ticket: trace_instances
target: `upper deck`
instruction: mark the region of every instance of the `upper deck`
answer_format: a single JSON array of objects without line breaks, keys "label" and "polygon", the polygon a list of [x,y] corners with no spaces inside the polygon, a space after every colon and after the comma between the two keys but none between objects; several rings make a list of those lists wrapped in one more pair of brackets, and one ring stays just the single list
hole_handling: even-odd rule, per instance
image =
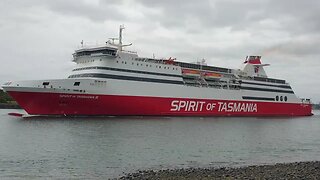
[{"label": "upper deck", "polygon": [[[172,74],[180,73],[180,75],[183,79],[204,81],[204,85],[208,83],[205,81],[215,81],[219,80],[223,81],[246,80],[255,81],[278,84],[287,84],[285,80],[280,79],[268,78],[263,68],[264,66],[268,66],[268,64],[261,64],[261,56],[248,56],[244,62],[245,66],[243,70],[212,66],[207,65],[203,62],[191,63],[179,61],[170,58],[168,59],[144,58],[138,56],[136,52],[127,51],[122,48],[133,44],[123,45],[122,42],[122,31],[125,27],[120,26],[119,38],[112,38],[103,45],[89,46],[83,46],[83,42],[81,42],[82,47],[75,51],[73,55],[73,61],[80,65],[76,70],[87,70],[93,67],[98,67],[95,69],[102,69],[102,65],[112,69],[121,69],[121,71],[126,72],[138,71],[140,72],[149,71],[153,73],[163,74],[167,73]],[[169,69],[178,70],[178,69],[174,67],[179,67],[179,71],[168,72]],[[117,63],[121,61],[122,65]],[[114,42],[118,39],[118,43]],[[162,69],[161,66],[165,66]],[[164,64],[160,66],[159,64]]]},{"label": "upper deck", "polygon": [[96,46],[92,47],[86,46],[88,47],[82,47],[79,49],[74,52],[76,53],[73,53],[73,61],[76,61],[79,57],[88,56],[107,56],[116,57],[118,49],[114,47],[105,45],[106,46]]}]

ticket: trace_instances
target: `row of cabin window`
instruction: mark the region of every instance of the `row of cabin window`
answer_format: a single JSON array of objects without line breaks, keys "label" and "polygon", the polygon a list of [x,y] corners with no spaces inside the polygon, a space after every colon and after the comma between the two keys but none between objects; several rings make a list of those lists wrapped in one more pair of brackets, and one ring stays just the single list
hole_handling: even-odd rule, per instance
[{"label": "row of cabin window", "polygon": [[284,96],[276,96],[276,101],[280,101],[278,100],[283,101],[287,102],[286,101],[288,100],[287,96],[282,97]]},{"label": "row of cabin window", "polygon": [[[150,65],[146,64],[146,67],[152,67],[151,63]],[[125,61],[120,62],[123,64],[127,64],[127,62]],[[160,66],[156,65],[156,68],[160,68],[161,70],[161,66],[159,65]],[[168,67],[164,66],[164,69],[171,69]],[[172,70],[178,70],[178,68],[174,68],[173,66]],[[142,62],[141,64],[140,62],[140,66],[143,66]],[[133,65],[136,63],[132,62],[132,66]],[[137,66],[139,66],[139,63],[137,63]],[[119,61],[115,61],[118,63],[119,63]]]},{"label": "row of cabin window", "polygon": [[[43,82],[42,84],[43,86],[47,86],[51,83],[49,82]],[[74,82],[74,86],[80,86],[80,82]],[[58,87],[61,88],[61,86]]]},{"label": "row of cabin window", "polygon": [[[47,85],[48,87],[50,83],[51,82],[44,82],[42,84],[44,87],[45,89]],[[78,92],[87,92],[84,90],[73,89],[73,91]],[[74,82],[74,86],[80,86],[80,82]],[[72,89],[62,89],[65,90],[69,91]],[[59,86],[59,90],[60,89],[63,87]],[[53,88],[52,84],[50,87],[51,88]],[[38,87],[40,87],[39,84]]]},{"label": "row of cabin window", "polygon": [[[97,80],[96,79],[94,84],[92,83],[89,84],[91,85],[106,85],[106,81],[102,81]],[[74,82],[74,86],[80,86],[80,82]]]},{"label": "row of cabin window", "polygon": [[[107,83],[105,82],[107,81],[101,81],[95,80],[95,83],[102,84],[102,85]],[[80,82],[74,82],[74,86],[80,86]],[[48,86],[49,84],[49,82],[43,82],[43,86]],[[61,86],[58,87],[61,88]],[[82,91],[83,90],[79,91],[82,92]]]},{"label": "row of cabin window", "polygon": [[102,49],[104,50],[89,51],[77,52],[79,53],[74,54],[75,57],[86,56],[90,56],[92,54],[97,53],[108,54],[114,56],[116,55],[116,50]]},{"label": "row of cabin window", "polygon": [[[81,62],[78,62],[78,64],[89,63],[90,62],[94,62],[96,60],[92,59],[94,60],[89,60]],[[102,59],[99,60],[102,61]]]}]

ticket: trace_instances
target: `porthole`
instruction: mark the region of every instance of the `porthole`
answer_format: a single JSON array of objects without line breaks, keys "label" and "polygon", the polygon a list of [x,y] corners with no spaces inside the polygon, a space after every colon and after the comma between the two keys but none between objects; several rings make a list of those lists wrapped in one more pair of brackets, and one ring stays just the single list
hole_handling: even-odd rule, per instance
[{"label": "porthole", "polygon": [[283,96],[280,96],[280,101],[283,101]]},{"label": "porthole", "polygon": [[279,96],[276,96],[276,101],[279,101]]},{"label": "porthole", "polygon": [[286,95],[284,98],[284,101],[287,101],[288,99]]}]

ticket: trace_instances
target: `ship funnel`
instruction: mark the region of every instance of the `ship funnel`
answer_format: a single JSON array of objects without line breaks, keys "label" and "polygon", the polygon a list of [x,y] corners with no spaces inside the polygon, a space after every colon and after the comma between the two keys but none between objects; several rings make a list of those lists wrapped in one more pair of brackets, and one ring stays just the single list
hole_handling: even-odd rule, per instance
[{"label": "ship funnel", "polygon": [[249,56],[248,58],[248,55],[244,63],[247,64],[245,63],[254,64],[261,64],[261,56]]},{"label": "ship funnel", "polygon": [[243,71],[247,76],[254,77],[267,77],[266,73],[263,67],[265,66],[269,66],[271,64],[262,64],[261,61],[261,56],[247,56],[246,60],[244,62],[245,66],[243,70]]}]

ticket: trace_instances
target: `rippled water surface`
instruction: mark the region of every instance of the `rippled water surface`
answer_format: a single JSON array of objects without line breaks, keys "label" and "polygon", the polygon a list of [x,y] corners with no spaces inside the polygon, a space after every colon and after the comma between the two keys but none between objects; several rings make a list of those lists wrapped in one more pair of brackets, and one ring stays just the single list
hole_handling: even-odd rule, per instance
[{"label": "rippled water surface", "polygon": [[21,118],[8,116],[7,112],[16,112],[21,110],[0,110],[0,178],[83,178],[87,179],[94,178],[111,178],[118,177],[125,172],[132,172],[139,169],[151,169],[220,166],[236,166],[282,162],[320,160],[320,111],[314,111],[315,115],[311,117],[287,118],[277,118],[213,117],[209,118],[189,117],[128,117],[80,118]]}]

